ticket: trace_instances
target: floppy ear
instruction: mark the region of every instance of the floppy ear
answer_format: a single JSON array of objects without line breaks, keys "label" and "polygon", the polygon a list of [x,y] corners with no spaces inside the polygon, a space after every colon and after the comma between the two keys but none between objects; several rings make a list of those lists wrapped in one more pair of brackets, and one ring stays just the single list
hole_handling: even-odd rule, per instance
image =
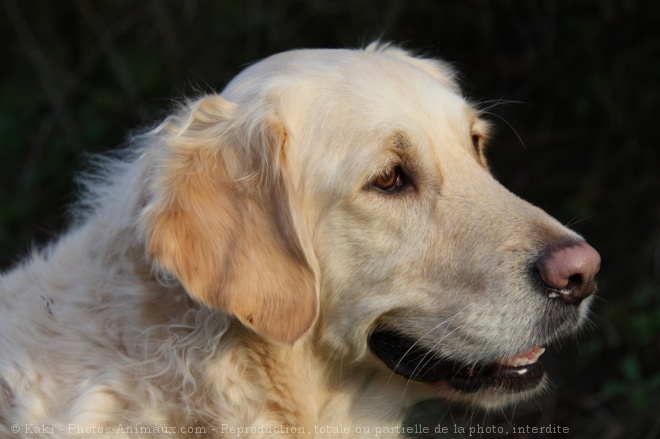
[{"label": "floppy ear", "polygon": [[283,147],[287,137],[284,127],[274,116],[244,112],[238,117],[237,108],[219,96],[210,96],[189,105],[179,116],[171,118],[153,132],[160,144],[147,153],[153,164],[147,190],[147,204],[139,217],[148,254],[157,265],[176,276],[190,295],[207,306],[233,314],[245,325],[267,338],[292,344],[312,326],[318,311],[316,264],[308,235],[303,226],[284,158]]}]

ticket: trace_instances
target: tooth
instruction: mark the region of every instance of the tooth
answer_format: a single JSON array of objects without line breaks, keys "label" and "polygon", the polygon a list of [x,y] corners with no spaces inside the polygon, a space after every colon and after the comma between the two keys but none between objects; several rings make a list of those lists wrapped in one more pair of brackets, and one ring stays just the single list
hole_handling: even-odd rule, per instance
[{"label": "tooth", "polygon": [[532,364],[536,362],[540,356],[544,353],[545,349],[540,347],[535,346],[529,350],[512,357],[501,360],[500,363],[501,365],[515,367],[523,365]]}]

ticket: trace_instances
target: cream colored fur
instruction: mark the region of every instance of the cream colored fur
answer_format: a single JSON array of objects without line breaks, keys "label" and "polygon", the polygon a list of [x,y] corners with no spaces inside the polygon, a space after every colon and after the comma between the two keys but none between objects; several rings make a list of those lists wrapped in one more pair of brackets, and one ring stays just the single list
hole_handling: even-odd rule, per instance
[{"label": "cream colored fur", "polygon": [[[221,94],[192,100],[154,130],[136,138],[125,158],[100,160],[98,173],[87,179],[88,192],[78,221],[65,235],[0,278],[0,437],[43,438],[88,437],[148,438],[159,437],[236,437],[237,428],[252,429],[240,437],[261,438],[374,437],[376,427],[400,426],[407,406],[432,395],[493,407],[525,396],[478,393],[464,398],[446,389],[434,389],[393,374],[367,349],[366,339],[375,325],[392,322],[427,346],[459,360],[473,362],[503,358],[553,338],[541,328],[543,302],[532,295],[522,269],[547,241],[576,236],[538,209],[509,193],[491,177],[482,152],[489,130],[476,109],[461,96],[451,68],[441,62],[414,57],[397,48],[373,45],[366,50],[304,50],[276,55],[243,71]],[[380,173],[396,165],[404,165],[415,185],[404,193],[381,193],[371,184]],[[326,426],[348,428],[350,435],[320,434]],[[128,434],[129,428],[142,428],[142,433]],[[371,426],[368,435],[357,432]]]}]

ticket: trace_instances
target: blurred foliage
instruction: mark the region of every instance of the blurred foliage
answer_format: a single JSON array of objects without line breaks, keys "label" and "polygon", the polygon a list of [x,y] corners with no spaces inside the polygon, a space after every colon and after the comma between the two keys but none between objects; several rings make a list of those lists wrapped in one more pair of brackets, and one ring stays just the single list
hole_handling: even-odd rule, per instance
[{"label": "blurred foliage", "polygon": [[[278,0],[96,1],[3,0],[0,15],[0,42],[4,60],[0,78],[0,268],[8,268],[34,245],[44,245],[64,229],[66,206],[75,201],[74,173],[84,168],[84,154],[106,151],[122,144],[129,131],[158,121],[182,97],[218,90],[246,64],[273,53],[297,47],[359,47],[375,38],[396,41],[420,52],[452,61],[461,72],[466,95],[481,102],[498,128],[490,153],[494,174],[514,192],[535,203],[584,235],[603,255],[599,298],[590,329],[579,340],[543,356],[556,387],[549,395],[510,413],[488,415],[494,422],[539,425],[552,422],[570,427],[570,438],[660,438],[660,152],[655,133],[660,116],[660,3],[639,0],[567,1],[477,0],[459,1]],[[428,402],[412,416],[432,422],[447,416],[446,407]],[[487,419],[467,411],[465,422]],[[451,419],[459,419],[459,409],[452,408]],[[519,433],[510,437],[535,437]]]}]

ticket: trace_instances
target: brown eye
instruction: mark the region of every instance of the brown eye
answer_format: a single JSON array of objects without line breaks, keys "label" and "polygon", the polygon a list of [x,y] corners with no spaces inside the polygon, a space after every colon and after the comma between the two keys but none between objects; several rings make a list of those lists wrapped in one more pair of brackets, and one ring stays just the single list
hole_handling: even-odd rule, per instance
[{"label": "brown eye", "polygon": [[372,183],[372,186],[382,191],[389,192],[393,192],[399,189],[403,184],[402,172],[400,167],[396,166],[388,169],[376,177]]}]

